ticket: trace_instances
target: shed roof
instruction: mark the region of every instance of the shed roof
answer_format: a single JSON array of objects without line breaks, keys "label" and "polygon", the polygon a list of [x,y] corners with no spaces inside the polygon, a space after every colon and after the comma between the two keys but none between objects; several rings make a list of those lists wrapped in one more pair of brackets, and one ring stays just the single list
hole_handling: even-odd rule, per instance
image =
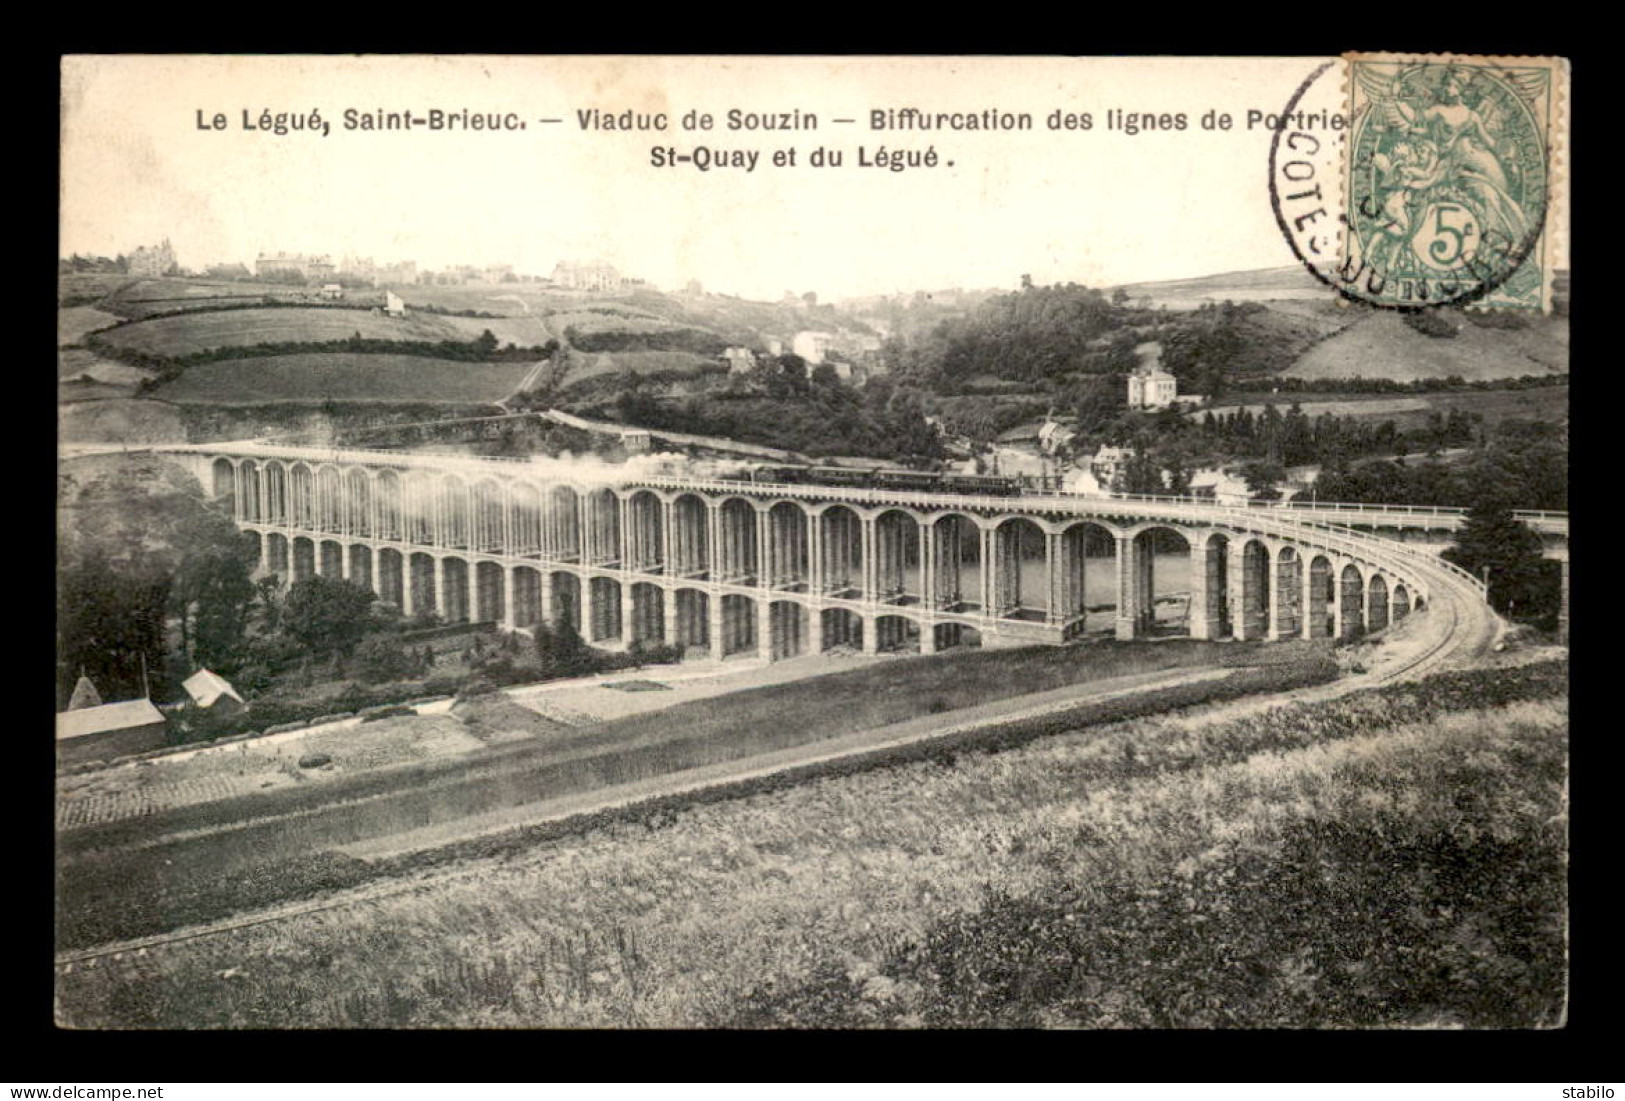
[{"label": "shed roof", "polygon": [[57,717],[57,740],[61,741],[111,731],[165,723],[165,717],[148,699],[142,698],[59,713]]},{"label": "shed roof", "polygon": [[200,670],[183,682],[183,687],[194,702],[203,707],[212,706],[221,696],[227,696],[241,703],[242,699],[230,683],[220,676],[205,668]]}]

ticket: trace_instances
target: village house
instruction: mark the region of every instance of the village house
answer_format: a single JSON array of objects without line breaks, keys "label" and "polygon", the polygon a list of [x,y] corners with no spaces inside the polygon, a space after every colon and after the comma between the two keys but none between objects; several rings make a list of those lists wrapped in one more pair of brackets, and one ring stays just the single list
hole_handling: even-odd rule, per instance
[{"label": "village house", "polygon": [[407,313],[407,308],[404,300],[391,291],[386,291],[384,312],[390,317],[405,317]]},{"label": "village house", "polygon": [[146,698],[71,709],[58,714],[56,722],[56,738],[58,761],[63,764],[108,759],[143,752],[162,747],[167,742],[167,722],[163,714]]},{"label": "village house", "polygon": [[325,300],[335,301],[343,299],[345,294],[344,287],[336,283],[325,284],[321,289],[320,297]]},{"label": "village house", "polygon": [[143,246],[135,249],[127,258],[128,272],[133,275],[152,277],[163,276],[177,266],[175,254],[169,240],[165,238],[160,245],[152,247]]},{"label": "village house", "polygon": [[1128,463],[1135,455],[1134,449],[1125,447],[1101,446],[1088,463],[1088,469],[1101,488],[1114,491],[1120,485]]},{"label": "village house", "polygon": [[792,343],[792,351],[811,366],[823,363],[828,354],[835,339],[832,333],[817,331],[802,331],[795,334]]},{"label": "village house", "polygon": [[749,373],[756,365],[756,356],[749,348],[734,346],[726,349],[721,354],[720,358],[727,365],[730,374],[738,374]]}]

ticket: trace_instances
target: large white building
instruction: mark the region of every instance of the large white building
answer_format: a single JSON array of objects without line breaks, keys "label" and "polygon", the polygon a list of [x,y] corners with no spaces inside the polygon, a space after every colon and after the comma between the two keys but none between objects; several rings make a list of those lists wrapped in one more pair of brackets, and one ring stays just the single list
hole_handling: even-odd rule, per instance
[{"label": "large white building", "polygon": [[814,366],[824,362],[835,340],[831,333],[819,331],[802,331],[795,334],[792,343],[792,352],[806,361],[809,366]]}]

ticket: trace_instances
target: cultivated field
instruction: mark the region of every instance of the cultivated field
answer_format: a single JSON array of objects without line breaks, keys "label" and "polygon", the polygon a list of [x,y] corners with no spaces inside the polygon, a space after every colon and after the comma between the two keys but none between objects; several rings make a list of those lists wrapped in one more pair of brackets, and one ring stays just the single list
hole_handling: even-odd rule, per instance
[{"label": "cultivated field", "polygon": [[244,404],[340,401],[391,402],[495,402],[511,394],[532,368],[525,363],[474,363],[395,354],[307,353],[223,361],[189,367],[179,378],[155,391],[163,400],[181,403]]},{"label": "cultivated field", "polygon": [[185,356],[216,348],[245,346],[259,343],[314,342],[345,339],[358,332],[363,338],[408,341],[473,340],[461,328],[445,319],[415,313],[399,319],[364,310],[315,308],[266,308],[193,313],[134,322],[107,333],[104,338],[115,347],[168,356]]},{"label": "cultivated field", "polygon": [[58,310],[58,347],[78,344],[86,334],[120,323],[123,319],[116,315],[87,306],[65,307]]},{"label": "cultivated field", "polygon": [[113,385],[133,386],[150,377],[154,377],[154,372],[100,357],[84,348],[60,348],[58,352],[58,379],[77,379],[87,374],[97,381]]},{"label": "cultivated field", "polygon": [[[1562,421],[1569,416],[1569,387],[1562,385],[1518,390],[1461,391],[1405,396],[1374,394],[1279,394],[1269,400],[1279,412],[1285,413],[1295,398],[1305,414],[1312,418],[1324,413],[1381,421],[1393,420],[1400,431],[1411,431],[1425,426],[1429,412],[1436,411],[1443,415],[1453,408],[1481,415],[1488,426],[1510,418],[1553,422]],[[1240,405],[1218,405],[1213,408],[1215,413],[1226,413],[1244,407],[1256,413],[1263,409],[1265,403],[1253,401]],[[1204,412],[1195,412],[1191,417],[1200,418]]]},{"label": "cultivated field", "polygon": [[58,1021],[74,1027],[1036,1027],[1550,1027],[1559,1021],[1564,989],[1566,664],[1442,676],[1317,704],[1216,706],[1063,733],[1001,752],[934,759],[669,811],[426,873],[346,907],[58,968]]},{"label": "cultivated field", "polygon": [[1568,322],[1566,318],[1535,319],[1527,329],[1508,330],[1485,327],[1460,319],[1460,331],[1453,337],[1431,337],[1414,331],[1393,311],[1373,311],[1336,335],[1314,346],[1283,374],[1303,378],[1390,378],[1402,381],[1457,376],[1470,381],[1500,379],[1568,372]]},{"label": "cultivated field", "polygon": [[707,370],[716,368],[716,360],[701,355],[680,351],[633,351],[608,353],[577,353],[571,357],[571,368],[561,381],[567,385],[598,376],[626,373],[638,374],[667,373],[696,376]]}]

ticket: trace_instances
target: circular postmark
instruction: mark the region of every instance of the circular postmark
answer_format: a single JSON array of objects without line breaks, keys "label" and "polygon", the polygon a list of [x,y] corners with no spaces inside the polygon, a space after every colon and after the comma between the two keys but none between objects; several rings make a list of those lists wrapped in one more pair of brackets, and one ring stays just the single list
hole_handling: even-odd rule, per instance
[{"label": "circular postmark", "polygon": [[1270,143],[1270,195],[1275,218],[1293,252],[1313,275],[1345,298],[1386,309],[1414,310],[1472,303],[1540,309],[1545,285],[1542,244],[1550,193],[1548,123],[1550,106],[1549,69],[1520,69],[1472,59],[1376,60],[1348,61],[1349,99],[1343,102],[1341,63],[1323,63],[1297,88]]}]

